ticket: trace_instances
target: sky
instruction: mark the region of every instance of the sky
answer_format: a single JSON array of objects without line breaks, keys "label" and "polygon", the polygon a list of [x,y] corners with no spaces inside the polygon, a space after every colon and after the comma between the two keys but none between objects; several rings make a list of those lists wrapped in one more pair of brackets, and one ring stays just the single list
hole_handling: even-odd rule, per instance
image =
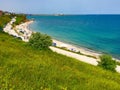
[{"label": "sky", "polygon": [[0,0],[0,10],[8,11],[13,12],[21,13],[36,14],[56,14],[60,13],[67,14],[120,14],[120,0],[26,0],[28,1],[24,0]]}]

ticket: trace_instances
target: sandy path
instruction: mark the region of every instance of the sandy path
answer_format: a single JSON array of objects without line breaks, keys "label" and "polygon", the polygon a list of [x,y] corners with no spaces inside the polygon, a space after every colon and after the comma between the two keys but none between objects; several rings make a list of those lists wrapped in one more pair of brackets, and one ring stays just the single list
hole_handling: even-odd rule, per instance
[{"label": "sandy path", "polygon": [[57,48],[53,47],[50,47],[51,50],[60,54],[65,55],[69,57],[71,57],[79,60],[93,65],[97,66],[98,62],[97,63],[97,59],[96,59],[89,57],[77,54],[67,51]]},{"label": "sandy path", "polygon": [[[66,56],[71,57],[83,62],[96,66],[98,65],[98,61],[97,63],[98,60],[93,58],[81,55],[77,54],[67,51],[57,48],[51,46],[50,49],[53,51]],[[120,73],[120,66],[118,64],[115,70],[119,73]]]}]

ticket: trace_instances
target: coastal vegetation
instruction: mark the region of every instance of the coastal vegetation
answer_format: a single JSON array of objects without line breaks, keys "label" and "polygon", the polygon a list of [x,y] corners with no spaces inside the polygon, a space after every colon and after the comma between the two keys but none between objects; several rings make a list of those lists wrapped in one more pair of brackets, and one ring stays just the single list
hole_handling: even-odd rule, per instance
[{"label": "coastal vegetation", "polygon": [[27,21],[26,15],[22,14],[17,14],[6,12],[8,13],[3,12],[3,13],[0,17],[0,30],[1,30],[5,27],[8,22],[10,22],[13,17],[16,17],[16,22],[14,22],[13,26],[15,26]]},{"label": "coastal vegetation", "polygon": [[52,41],[51,37],[45,34],[42,34],[38,32],[37,33],[33,33],[31,37],[30,36],[29,44],[30,46],[36,49],[40,49],[38,50],[44,49],[48,49],[50,45],[51,46],[52,45]]},{"label": "coastal vegetation", "polygon": [[99,66],[103,68],[104,69],[112,71],[114,71],[115,73],[116,69],[115,71],[116,65],[117,64],[115,60],[114,61],[110,55],[102,55],[101,57],[100,55],[100,60],[102,61],[99,62]]},{"label": "coastal vegetation", "polygon": [[0,16],[0,29],[1,31],[10,20],[11,20],[12,16],[10,15],[4,15]]},{"label": "coastal vegetation", "polygon": [[120,80],[120,74],[113,72],[105,70],[99,67],[90,65],[79,61],[75,59],[64,56],[51,51],[52,50],[40,50],[34,49],[26,43],[22,41],[0,31],[0,89],[3,90],[119,90],[120,88],[120,84],[119,86]]},{"label": "coastal vegetation", "polygon": [[22,23],[27,21],[26,15],[22,14],[17,14],[15,15],[16,17],[16,23],[15,21],[13,25],[15,25],[13,26],[18,25]]}]

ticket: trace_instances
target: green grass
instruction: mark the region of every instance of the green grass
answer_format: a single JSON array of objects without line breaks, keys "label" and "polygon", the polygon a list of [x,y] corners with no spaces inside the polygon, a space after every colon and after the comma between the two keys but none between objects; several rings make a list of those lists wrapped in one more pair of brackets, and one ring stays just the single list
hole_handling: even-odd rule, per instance
[{"label": "green grass", "polygon": [[67,48],[54,46],[54,47],[67,51],[81,55],[89,57],[96,59],[98,58],[95,56],[88,55],[84,54],[79,51],[79,52],[72,51],[68,49]]},{"label": "green grass", "polygon": [[14,15],[16,16],[16,22],[14,22],[13,26],[15,26],[27,21],[26,16],[21,14],[22,15],[19,14]]},{"label": "green grass", "polygon": [[93,66],[79,61],[75,59],[64,56],[53,52],[49,50],[43,51],[35,50],[28,46],[27,44],[4,33],[0,32],[0,90],[120,90],[120,74],[108,71],[103,70],[102,68]]},{"label": "green grass", "polygon": [[10,22],[10,21],[12,17],[11,15],[4,15],[0,16],[0,29],[1,31],[3,27],[4,28],[5,25],[9,22]]}]

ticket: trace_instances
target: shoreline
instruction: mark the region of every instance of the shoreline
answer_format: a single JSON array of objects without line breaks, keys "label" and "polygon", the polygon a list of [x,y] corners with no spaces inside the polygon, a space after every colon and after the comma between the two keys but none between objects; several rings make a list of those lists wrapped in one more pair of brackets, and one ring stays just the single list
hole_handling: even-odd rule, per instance
[{"label": "shoreline", "polygon": [[[56,43],[56,46],[62,48],[64,47],[69,50],[75,52],[79,52],[85,55],[82,56],[87,55],[92,56],[97,58],[95,59],[99,59],[99,55],[100,56],[105,53],[95,51],[84,47],[79,46],[79,47],[72,44],[61,41],[53,38],[52,37],[53,43]],[[31,29],[30,28],[29,26],[33,23],[35,22],[32,20],[30,20],[28,21],[16,26],[15,28],[19,31],[19,30],[23,30],[23,32],[27,32],[22,36],[21,35],[22,40],[26,42],[28,42],[30,37],[32,34],[33,33],[37,32]],[[119,62],[120,62],[120,60],[118,59],[113,57],[113,59]]]},{"label": "shoreline", "polygon": [[103,54],[98,53],[95,51],[82,47],[78,47],[72,44],[71,44],[64,42],[54,39],[52,39],[54,43],[55,42],[57,45],[56,46],[58,47],[65,48],[71,51],[75,52],[79,52],[85,55],[87,55],[95,57],[98,59],[99,59],[99,56]]},{"label": "shoreline", "polygon": [[[66,48],[71,51],[71,49],[75,49],[73,51],[75,50],[75,52],[79,51],[83,54],[93,56],[94,58],[95,56],[98,62],[99,57],[103,54],[105,54],[103,52],[99,52],[94,50],[83,47],[74,45],[69,43],[58,40],[54,38],[52,38],[54,44],[55,42],[57,47],[62,47],[67,46],[64,48]],[[27,29],[33,32],[37,32],[33,30],[31,29],[30,29],[29,25],[35,22],[33,20],[32,23],[28,24]],[[117,61],[118,62],[120,62],[120,60],[118,59],[113,57],[113,59]],[[83,56],[84,56],[85,55],[83,55]]]},{"label": "shoreline", "polygon": [[[50,46],[50,49],[54,52],[58,52],[56,53],[61,54],[69,57],[74,58],[80,61],[96,66],[98,65],[98,61],[100,61],[100,60],[99,56],[102,54],[96,53],[94,50],[92,53],[92,50],[86,49],[83,47],[79,47],[81,48],[74,46],[76,45],[69,44],[55,39],[51,39],[54,41],[52,42],[57,44],[56,45],[57,47],[54,47],[56,46]],[[34,21],[31,20],[23,23],[19,25],[15,26],[17,27],[12,28],[12,24],[15,20],[15,18],[14,18],[10,21],[12,22],[9,22],[3,30],[5,32],[15,37],[20,38],[24,41],[27,42],[28,42],[30,37],[32,34],[33,33],[35,33],[35,31],[31,30],[29,27],[29,25],[33,23]],[[120,72],[120,66],[117,65],[116,70],[118,72]],[[62,47],[63,48],[67,48],[68,50],[63,50],[65,49],[56,48],[58,47]],[[120,62],[120,60],[114,58],[112,58],[118,62]],[[81,54],[73,53],[76,52],[78,52],[79,50]],[[18,32],[21,33],[21,30],[23,34],[21,35],[18,34]],[[97,58],[90,57],[86,55],[88,55],[93,56]],[[74,52],[68,51],[69,50],[70,50],[74,51]]]},{"label": "shoreline", "polygon": [[[56,39],[54,39],[52,38],[53,43],[56,43],[56,46],[62,48],[63,47],[71,51],[72,48],[73,50],[73,52],[79,52],[83,54],[92,56],[96,57],[98,59],[101,54],[89,49],[82,47],[78,47],[74,45],[64,42],[60,41]],[[34,30],[30,29],[29,25],[30,27],[30,23],[31,24],[35,22],[33,20],[29,20],[31,21],[28,21],[17,26],[15,27],[19,29],[23,29],[28,32],[29,32],[29,31],[33,33],[34,32],[36,32]],[[30,33],[29,37],[31,35]],[[27,41],[28,41],[28,40],[27,39]],[[83,55],[83,56],[84,56],[85,55]]]},{"label": "shoreline", "polygon": [[[13,36],[20,37],[23,41],[28,42],[30,37],[32,34],[33,33],[35,33],[35,31],[31,29],[30,28],[29,26],[33,23],[35,22],[33,20],[29,20],[29,21],[23,23],[19,25],[18,25],[13,29],[9,28],[11,27],[9,23],[8,26],[5,27],[6,30],[6,28],[11,30],[7,30],[7,34],[8,32],[11,36],[12,33]],[[87,56],[87,55],[91,56],[96,57],[97,62],[99,60],[99,56],[105,53],[95,51],[84,47],[79,47],[72,44],[67,43],[56,39],[52,38],[54,44],[55,42],[56,46],[56,47],[63,48],[65,48],[70,51],[75,52],[79,52],[84,55],[81,56]],[[15,31],[16,30],[18,31],[16,32],[21,32],[22,30],[23,34],[24,35],[19,36],[21,35],[16,35],[19,33],[15,33]],[[112,58],[115,60],[119,62],[120,62],[120,60],[115,58]],[[14,32],[10,33],[10,31],[14,31]],[[4,31],[6,32],[5,29]],[[80,55],[79,53],[78,55]],[[12,23],[11,24],[12,26]]]},{"label": "shoreline", "polygon": [[[101,55],[106,54],[102,52],[98,52],[84,47],[78,46],[76,46],[72,44],[61,41],[56,39],[52,39],[54,43],[55,42],[58,44],[55,46],[59,47],[63,47],[64,49],[63,45],[67,46],[65,48],[71,51],[71,47],[72,48],[76,51],[73,52],[79,52],[80,50],[80,53],[85,54],[83,56],[87,55],[85,56],[89,55],[90,56],[96,57],[97,61],[99,61]],[[120,59],[113,57],[112,56],[113,60],[115,60],[120,63]]]},{"label": "shoreline", "polygon": [[[99,58],[99,56],[103,54],[100,52],[95,51],[84,47],[79,47],[72,44],[61,41],[56,39],[52,37],[53,43],[56,43],[56,46],[61,48],[65,46],[67,46],[65,48],[71,51],[72,48],[74,52],[79,52],[83,54],[92,56],[97,58],[98,60]],[[28,29],[33,32],[36,32],[34,30],[30,29],[29,25],[31,24],[28,24]],[[34,22],[35,21],[31,22],[34,23]]]}]

